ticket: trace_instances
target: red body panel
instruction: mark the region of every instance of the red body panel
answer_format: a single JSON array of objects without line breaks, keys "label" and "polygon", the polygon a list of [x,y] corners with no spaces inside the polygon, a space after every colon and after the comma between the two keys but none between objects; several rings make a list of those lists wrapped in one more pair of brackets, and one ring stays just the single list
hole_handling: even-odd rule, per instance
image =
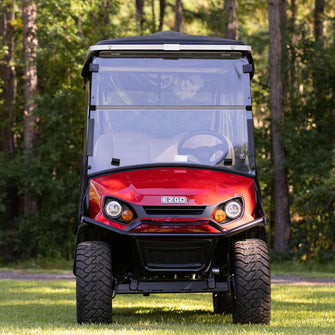
[{"label": "red body panel", "polygon": [[[125,229],[125,225],[106,219],[102,211],[103,200],[105,196],[112,196],[123,200],[131,204],[146,206],[169,206],[169,204],[162,204],[161,199],[162,196],[186,196],[188,201],[184,204],[172,204],[175,206],[205,206],[218,204],[226,200],[238,196],[242,196],[244,203],[244,213],[241,219],[226,224],[222,226],[226,231],[240,225],[254,220],[255,195],[253,179],[246,177],[224,172],[209,170],[186,168],[149,168],[151,169],[131,170],[94,178],[90,180],[89,199],[89,214],[90,218],[109,225],[119,229]],[[189,226],[195,226],[191,221]]]}]

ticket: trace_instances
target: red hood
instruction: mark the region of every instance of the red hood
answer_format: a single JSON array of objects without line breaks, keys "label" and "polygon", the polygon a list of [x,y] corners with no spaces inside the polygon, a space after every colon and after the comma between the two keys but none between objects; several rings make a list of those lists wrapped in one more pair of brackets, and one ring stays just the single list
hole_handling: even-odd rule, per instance
[{"label": "red hood", "polygon": [[152,206],[162,206],[161,196],[180,196],[187,197],[187,203],[179,205],[197,206],[206,205],[213,205],[235,196],[250,197],[254,198],[254,184],[253,179],[229,173],[216,171],[185,168],[153,168],[149,169],[135,170],[116,173],[91,179],[90,184],[90,201],[101,203],[102,199],[105,195],[109,195],[137,205]]}]

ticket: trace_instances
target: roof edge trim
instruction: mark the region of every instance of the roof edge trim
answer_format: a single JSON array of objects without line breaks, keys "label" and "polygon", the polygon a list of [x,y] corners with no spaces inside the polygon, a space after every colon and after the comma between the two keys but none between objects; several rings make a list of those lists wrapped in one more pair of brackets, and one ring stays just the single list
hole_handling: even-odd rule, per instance
[{"label": "roof edge trim", "polygon": [[251,52],[251,46],[245,45],[227,45],[213,44],[209,45],[201,44],[184,44],[167,43],[163,44],[114,44],[96,45],[90,46],[85,57],[89,58],[99,51],[119,51],[147,50],[158,51],[247,51]]}]

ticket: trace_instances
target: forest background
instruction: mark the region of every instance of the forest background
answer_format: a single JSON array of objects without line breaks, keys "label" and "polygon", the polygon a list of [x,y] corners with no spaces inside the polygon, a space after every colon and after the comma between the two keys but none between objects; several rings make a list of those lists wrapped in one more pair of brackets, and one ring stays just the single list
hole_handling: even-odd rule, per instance
[{"label": "forest background", "polygon": [[1,0],[0,10],[0,261],[6,263],[33,257],[71,258],[74,252],[77,203],[79,195],[79,172],[85,116],[83,81],[80,75],[88,47],[103,39],[154,33],[163,30],[173,30],[185,33],[233,38],[252,46],[256,69],[252,84],[257,166],[268,223],[267,230],[268,240],[275,259],[295,259],[302,261],[313,259],[323,263],[333,261],[335,256],[335,190],[334,186],[335,138],[335,6],[332,0],[250,0],[246,1],[230,0],[85,0]]}]

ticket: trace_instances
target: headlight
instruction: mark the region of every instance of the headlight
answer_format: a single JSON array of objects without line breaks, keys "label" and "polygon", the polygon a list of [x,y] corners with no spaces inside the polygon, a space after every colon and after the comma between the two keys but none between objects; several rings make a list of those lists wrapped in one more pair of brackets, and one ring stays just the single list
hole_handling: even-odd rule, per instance
[{"label": "headlight", "polygon": [[232,219],[236,219],[237,218],[241,215],[242,211],[242,206],[238,201],[232,200],[234,201],[229,201],[225,206],[225,212],[228,218]]},{"label": "headlight", "polygon": [[120,201],[109,198],[107,198],[105,202],[103,211],[105,216],[107,219],[111,219],[119,222],[123,224],[128,224],[132,222],[136,217],[136,215],[129,205],[124,203]]},{"label": "headlight", "polygon": [[122,207],[120,203],[114,200],[109,202],[105,205],[105,210],[107,215],[113,218],[117,218],[121,214],[122,210]]}]

